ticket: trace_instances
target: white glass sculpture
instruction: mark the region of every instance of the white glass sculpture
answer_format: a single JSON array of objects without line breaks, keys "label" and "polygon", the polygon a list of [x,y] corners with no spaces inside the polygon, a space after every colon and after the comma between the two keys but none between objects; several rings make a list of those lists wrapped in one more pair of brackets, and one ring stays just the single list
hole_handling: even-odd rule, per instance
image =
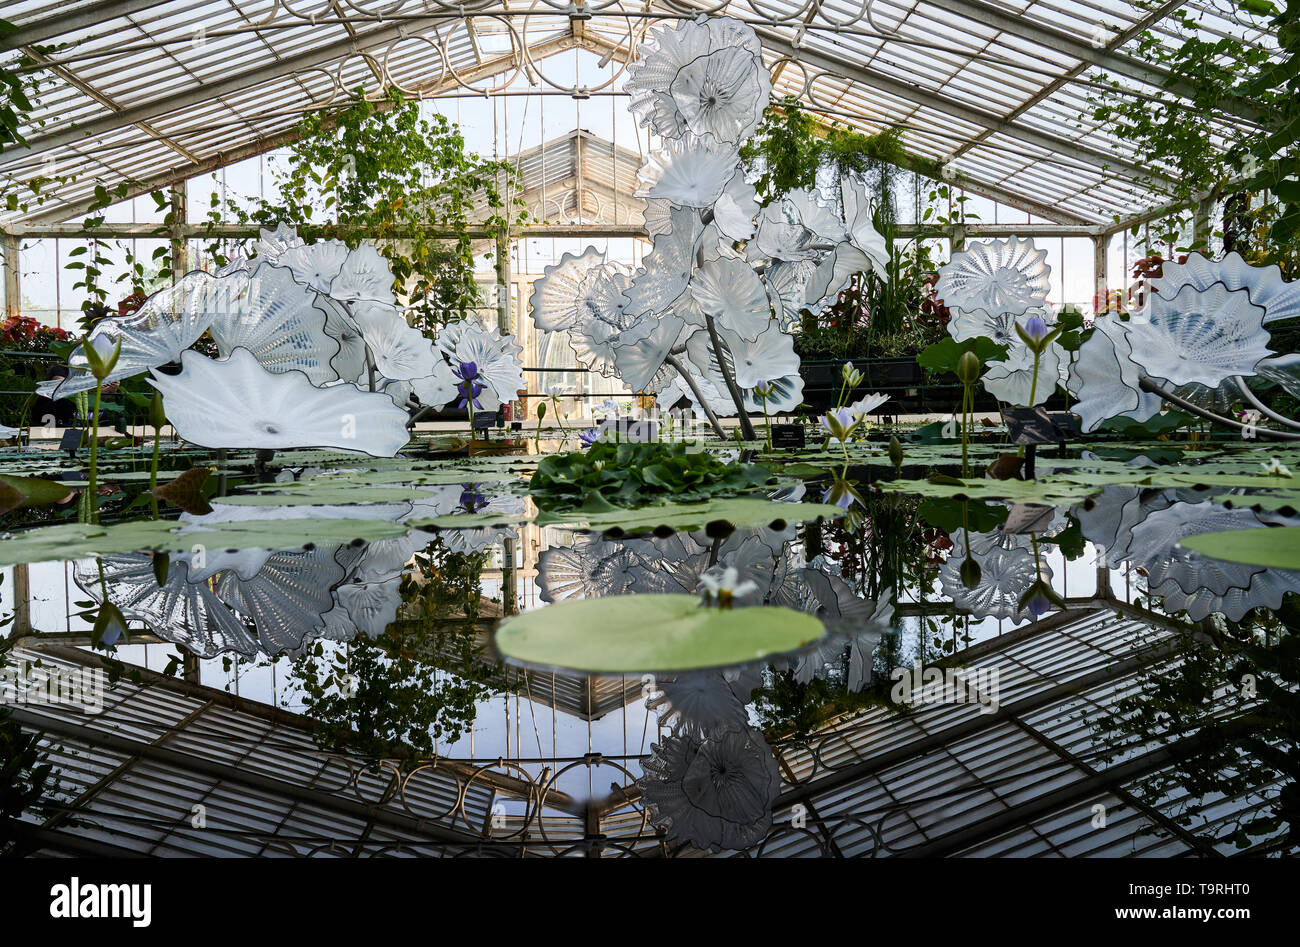
[{"label": "white glass sculpture", "polygon": [[446,356],[452,367],[471,363],[476,366],[479,377],[493,395],[502,402],[513,400],[525,386],[521,363],[522,348],[512,335],[503,336],[495,326],[487,328],[471,320],[448,325],[439,334],[436,340],[437,347]]},{"label": "white glass sculpture", "polygon": [[396,380],[423,379],[433,374],[442,358],[434,350],[431,342],[419,330],[409,326],[397,308],[386,304],[371,302],[359,302],[354,307],[354,320],[368,346],[376,368],[385,378]]},{"label": "white glass sculpture", "polygon": [[759,842],[771,828],[771,807],[781,788],[777,763],[759,731],[747,728],[739,730],[731,729],[700,739],[693,735],[669,735],[653,745],[650,757],[643,764],[644,774],[637,782],[652,823],[666,832],[671,839],[685,841],[702,850],[742,850]]},{"label": "white glass sculpture", "polygon": [[953,253],[949,262],[939,270],[935,293],[947,307],[1019,315],[1046,302],[1051,269],[1046,262],[1046,250],[1038,250],[1031,239],[1011,238],[968,244],[967,249]]},{"label": "white glass sculpture", "polygon": [[1176,385],[1199,384],[1216,389],[1234,375],[1252,376],[1261,360],[1273,354],[1269,348],[1270,334],[1263,326],[1264,308],[1253,304],[1246,289],[1230,290],[1220,282],[1204,290],[1185,284],[1173,298],[1152,294],[1145,309],[1132,315],[1127,325],[1132,360],[1149,376]]},{"label": "white glass sculpture", "polygon": [[288,269],[263,264],[253,269],[209,282],[202,291],[207,298],[205,307],[216,315],[208,328],[222,358],[239,348],[249,351],[263,367],[273,372],[300,371],[315,385],[338,379],[332,363],[340,353],[340,344],[327,333],[328,310],[317,302],[322,296],[296,281]]},{"label": "white glass sculpture", "polygon": [[[195,271],[184,276],[177,284],[152,294],[137,311],[126,316],[108,317],[99,321],[90,334],[91,338],[105,337],[111,342],[121,340],[121,350],[116,366],[104,381],[111,383],[178,360],[182,352],[192,346],[209,327],[219,312],[213,308],[212,288],[215,284],[232,285],[203,272]],[[95,378],[87,369],[88,364],[79,346],[69,356],[70,375],[60,383],[47,385],[37,389],[54,397],[64,397],[95,388]]]},{"label": "white glass sculpture", "polygon": [[226,360],[211,360],[189,350],[183,354],[181,374],[169,375],[154,371],[149,382],[162,393],[167,416],[181,438],[203,447],[276,449],[322,447],[391,457],[408,442],[407,415],[385,395],[361,391],[348,383],[320,389],[311,385],[306,376],[298,372],[272,373],[261,367],[249,351],[237,348]]},{"label": "white glass sculpture", "polygon": [[1131,360],[1126,324],[1111,316],[1101,316],[1096,319],[1094,332],[1080,348],[1078,357],[1069,368],[1068,390],[1079,400],[1070,409],[1079,416],[1083,432],[1093,432],[1107,419],[1123,416],[1144,422],[1160,411],[1162,400],[1157,396],[1139,388],[1140,368]]}]

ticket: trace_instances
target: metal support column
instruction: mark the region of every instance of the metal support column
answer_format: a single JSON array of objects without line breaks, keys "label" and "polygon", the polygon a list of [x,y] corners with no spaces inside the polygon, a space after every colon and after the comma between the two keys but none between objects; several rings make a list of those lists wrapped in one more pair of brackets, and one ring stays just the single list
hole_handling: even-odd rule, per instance
[{"label": "metal support column", "polygon": [[170,229],[170,244],[172,280],[174,286],[190,269],[188,243],[184,235],[184,229],[188,221],[188,196],[185,183],[181,182],[170,186],[169,191],[172,222]]},{"label": "metal support column", "polygon": [[1108,250],[1110,238],[1109,233],[1092,237],[1094,253],[1093,257],[1094,267],[1094,314],[1098,315],[1110,311],[1110,303],[1108,291]]},{"label": "metal support column", "polygon": [[5,314],[7,318],[19,315],[21,307],[21,289],[19,267],[19,241],[16,235],[6,231],[0,238],[0,256],[3,256]]}]

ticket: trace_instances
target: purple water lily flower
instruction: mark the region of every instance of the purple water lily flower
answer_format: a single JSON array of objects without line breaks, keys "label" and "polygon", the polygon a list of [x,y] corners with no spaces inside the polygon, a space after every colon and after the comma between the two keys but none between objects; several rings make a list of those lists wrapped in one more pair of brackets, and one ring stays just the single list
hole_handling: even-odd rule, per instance
[{"label": "purple water lily flower", "polygon": [[1048,325],[1044,319],[1038,316],[1032,316],[1025,322],[1024,327],[1027,334],[1035,341],[1040,341],[1049,333],[1050,329]]},{"label": "purple water lily flower", "polygon": [[477,491],[477,484],[473,483],[462,483],[463,490],[459,501],[461,506],[465,507],[470,512],[474,512],[479,508],[486,503],[486,497]]},{"label": "purple water lily flower", "polygon": [[583,447],[587,448],[601,439],[602,433],[601,428],[593,427],[580,432],[578,435]]},{"label": "purple water lily flower", "polygon": [[463,409],[472,403],[475,409],[482,410],[482,406],[477,399],[484,389],[484,385],[476,380],[479,376],[476,363],[469,361],[452,367],[453,374],[461,380],[456,389],[461,397],[457,407]]},{"label": "purple water lily flower", "polygon": [[1026,604],[1026,607],[1030,614],[1037,618],[1045,614],[1051,609],[1053,604],[1046,594],[1038,590],[1031,596]]}]

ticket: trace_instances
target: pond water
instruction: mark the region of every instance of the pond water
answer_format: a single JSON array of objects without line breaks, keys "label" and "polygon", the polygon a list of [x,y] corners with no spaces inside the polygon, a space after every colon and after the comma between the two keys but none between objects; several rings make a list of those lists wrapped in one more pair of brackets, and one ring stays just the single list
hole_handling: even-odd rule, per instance
[{"label": "pond water", "polygon": [[[1250,445],[1208,442],[1039,454],[1035,481],[956,481],[951,446],[912,445],[896,471],[882,441],[857,445],[841,466],[818,450],[764,457],[781,479],[756,494],[770,502],[735,525],[669,505],[637,520],[587,512],[541,518],[527,486],[547,443],[467,458],[433,450],[389,462],[331,454],[171,454],[162,481],[203,463],[214,472],[160,507],[179,533],[135,547],[129,530],[152,526],[146,458],[118,451],[105,458],[100,531],[77,527],[76,502],[6,513],[0,612],[10,643],[8,667],[36,677],[12,716],[40,738],[54,766],[53,808],[28,816],[30,853],[97,853],[873,856],[908,855],[1154,855],[1294,852],[1297,570],[1207,556],[1194,537],[1297,526],[1293,477],[1258,472],[1264,457]],[[570,611],[538,633],[586,655],[651,621],[650,596],[699,596],[720,581],[735,593],[732,611],[778,606],[817,619],[819,637],[804,646],[717,666],[588,667],[501,655],[497,631],[576,601],[630,596],[631,606],[591,622]],[[854,487],[845,512],[825,508],[836,480]],[[997,451],[975,447],[982,468]]]}]

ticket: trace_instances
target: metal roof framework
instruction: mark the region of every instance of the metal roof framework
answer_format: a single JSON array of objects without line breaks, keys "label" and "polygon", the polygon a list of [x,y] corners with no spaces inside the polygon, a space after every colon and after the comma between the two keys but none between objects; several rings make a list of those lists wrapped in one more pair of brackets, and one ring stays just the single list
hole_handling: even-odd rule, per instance
[{"label": "metal roof framework", "polygon": [[[427,0],[19,0],[4,11],[18,31],[0,38],[0,49],[33,57],[48,82],[25,133],[31,146],[0,151],[0,175],[23,190],[32,179],[76,175],[26,214],[0,213],[0,226],[53,224],[83,213],[96,184],[144,193],[285,145],[303,111],[339,104],[359,85],[371,94],[392,83],[419,97],[470,95],[617,95],[619,70],[598,89],[582,85],[547,61],[570,49],[588,50],[604,64],[625,62],[656,24],[703,13],[732,15],[753,24],[764,44],[776,96],[792,95],[827,119],[870,131],[898,125],[910,153],[942,164],[945,175],[968,189],[1059,223],[1111,232],[1163,201],[1168,169],[1153,166],[1088,117],[1095,74],[1116,81],[1135,96],[1164,97],[1161,72],[1132,55],[1134,38],[1147,29],[1169,41],[1168,18],[1180,9],[1196,19],[1205,36],[1232,35],[1268,51],[1277,48],[1273,36],[1237,19],[1231,5],[1210,0],[1151,0],[1138,6],[1116,0],[672,0],[561,3],[557,0],[476,0],[464,4]],[[1249,103],[1228,102],[1214,120],[1217,135],[1227,142],[1259,118]]]},{"label": "metal roof framework", "polygon": [[[1156,800],[1140,792],[1139,780],[1175,766],[1195,738],[1143,742],[1101,739],[1093,726],[1157,675],[1177,668],[1177,624],[1101,591],[1094,597],[1068,600],[1067,610],[977,644],[950,658],[969,671],[997,669],[1000,701],[994,714],[973,703],[926,704],[907,715],[883,707],[839,718],[807,737],[780,741],[773,747],[783,779],[770,830],[749,857],[934,857],[948,855],[1226,856],[1240,853],[1222,838],[1242,816],[1267,806],[1279,786],[1259,786],[1239,797],[1193,797],[1177,789]],[[65,705],[18,705],[14,714],[28,728],[41,731],[64,790],[54,812],[25,823],[28,852],[49,855],[204,854],[322,856],[429,855],[695,857],[709,854],[663,838],[650,826],[632,778],[639,758],[594,753],[572,758],[424,761],[412,771],[323,751],[313,744],[304,718],[197,684],[141,670],[139,681],[124,675],[107,688],[103,713],[92,717]],[[28,637],[12,655],[55,667],[99,666],[89,651]],[[574,772],[599,792],[581,799],[557,789]],[[195,805],[204,806],[205,825],[194,824]],[[1251,852],[1266,851],[1274,840],[1262,839]],[[1226,693],[1223,708],[1243,709]]]}]

